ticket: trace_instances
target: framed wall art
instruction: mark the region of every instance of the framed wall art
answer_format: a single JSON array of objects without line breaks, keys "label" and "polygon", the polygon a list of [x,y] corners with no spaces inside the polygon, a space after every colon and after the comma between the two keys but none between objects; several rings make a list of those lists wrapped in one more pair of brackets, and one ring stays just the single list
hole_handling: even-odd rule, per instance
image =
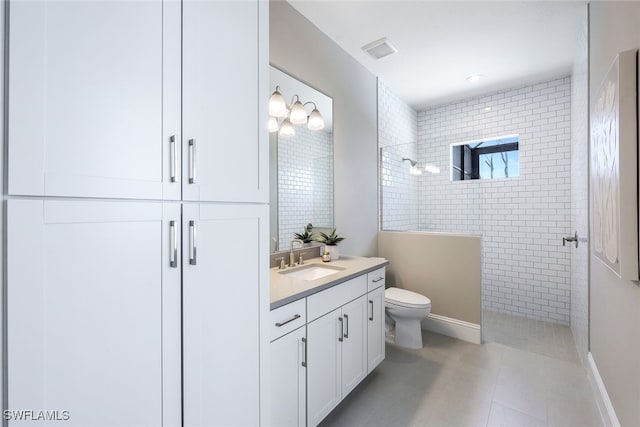
[{"label": "framed wall art", "polygon": [[596,257],[606,265],[619,277],[626,280],[639,280],[638,223],[638,150],[637,127],[638,113],[637,104],[637,50],[629,50],[618,54],[592,100],[591,112],[591,214],[593,251]]}]

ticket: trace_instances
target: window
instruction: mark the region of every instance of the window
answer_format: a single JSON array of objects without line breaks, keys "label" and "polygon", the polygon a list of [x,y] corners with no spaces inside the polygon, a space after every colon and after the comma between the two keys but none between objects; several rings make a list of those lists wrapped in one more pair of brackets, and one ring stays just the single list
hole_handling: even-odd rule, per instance
[{"label": "window", "polygon": [[518,134],[494,138],[467,142],[451,145],[451,181],[463,180],[505,178],[519,176],[519,165]]}]

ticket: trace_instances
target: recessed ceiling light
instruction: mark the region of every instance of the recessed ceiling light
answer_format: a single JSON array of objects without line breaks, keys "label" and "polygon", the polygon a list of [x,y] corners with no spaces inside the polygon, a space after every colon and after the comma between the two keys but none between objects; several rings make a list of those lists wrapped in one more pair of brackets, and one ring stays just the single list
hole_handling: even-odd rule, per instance
[{"label": "recessed ceiling light", "polygon": [[472,74],[467,77],[466,80],[467,81],[471,83],[474,83],[479,81],[483,76],[479,74]]},{"label": "recessed ceiling light", "polygon": [[390,55],[398,51],[390,42],[387,38],[383,38],[372,42],[362,47],[362,49],[370,55],[377,60]]}]

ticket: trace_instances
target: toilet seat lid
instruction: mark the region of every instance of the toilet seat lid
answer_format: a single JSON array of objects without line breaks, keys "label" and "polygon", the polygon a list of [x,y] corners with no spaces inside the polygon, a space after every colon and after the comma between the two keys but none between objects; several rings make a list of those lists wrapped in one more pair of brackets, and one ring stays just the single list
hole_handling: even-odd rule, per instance
[{"label": "toilet seat lid", "polygon": [[411,307],[418,307],[423,308],[431,305],[430,299],[423,295],[404,289],[393,287],[385,289],[385,302],[388,303],[400,306]]}]

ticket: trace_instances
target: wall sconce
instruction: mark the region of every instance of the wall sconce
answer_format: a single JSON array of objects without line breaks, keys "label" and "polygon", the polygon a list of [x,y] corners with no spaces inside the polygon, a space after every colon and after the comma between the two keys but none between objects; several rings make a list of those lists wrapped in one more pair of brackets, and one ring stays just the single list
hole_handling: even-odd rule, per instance
[{"label": "wall sconce", "polygon": [[[298,95],[293,95],[290,107],[287,105],[280,91],[280,87],[276,85],[276,88],[269,100],[269,119],[268,126],[270,132],[278,132],[281,137],[290,137],[295,136],[295,129],[293,125],[306,124],[309,129],[315,131],[323,129],[325,125],[324,120],[315,103],[310,101],[303,104],[300,100]],[[308,116],[305,107],[310,104],[313,105],[313,109]],[[279,118],[285,118],[281,123],[277,122]]]}]

